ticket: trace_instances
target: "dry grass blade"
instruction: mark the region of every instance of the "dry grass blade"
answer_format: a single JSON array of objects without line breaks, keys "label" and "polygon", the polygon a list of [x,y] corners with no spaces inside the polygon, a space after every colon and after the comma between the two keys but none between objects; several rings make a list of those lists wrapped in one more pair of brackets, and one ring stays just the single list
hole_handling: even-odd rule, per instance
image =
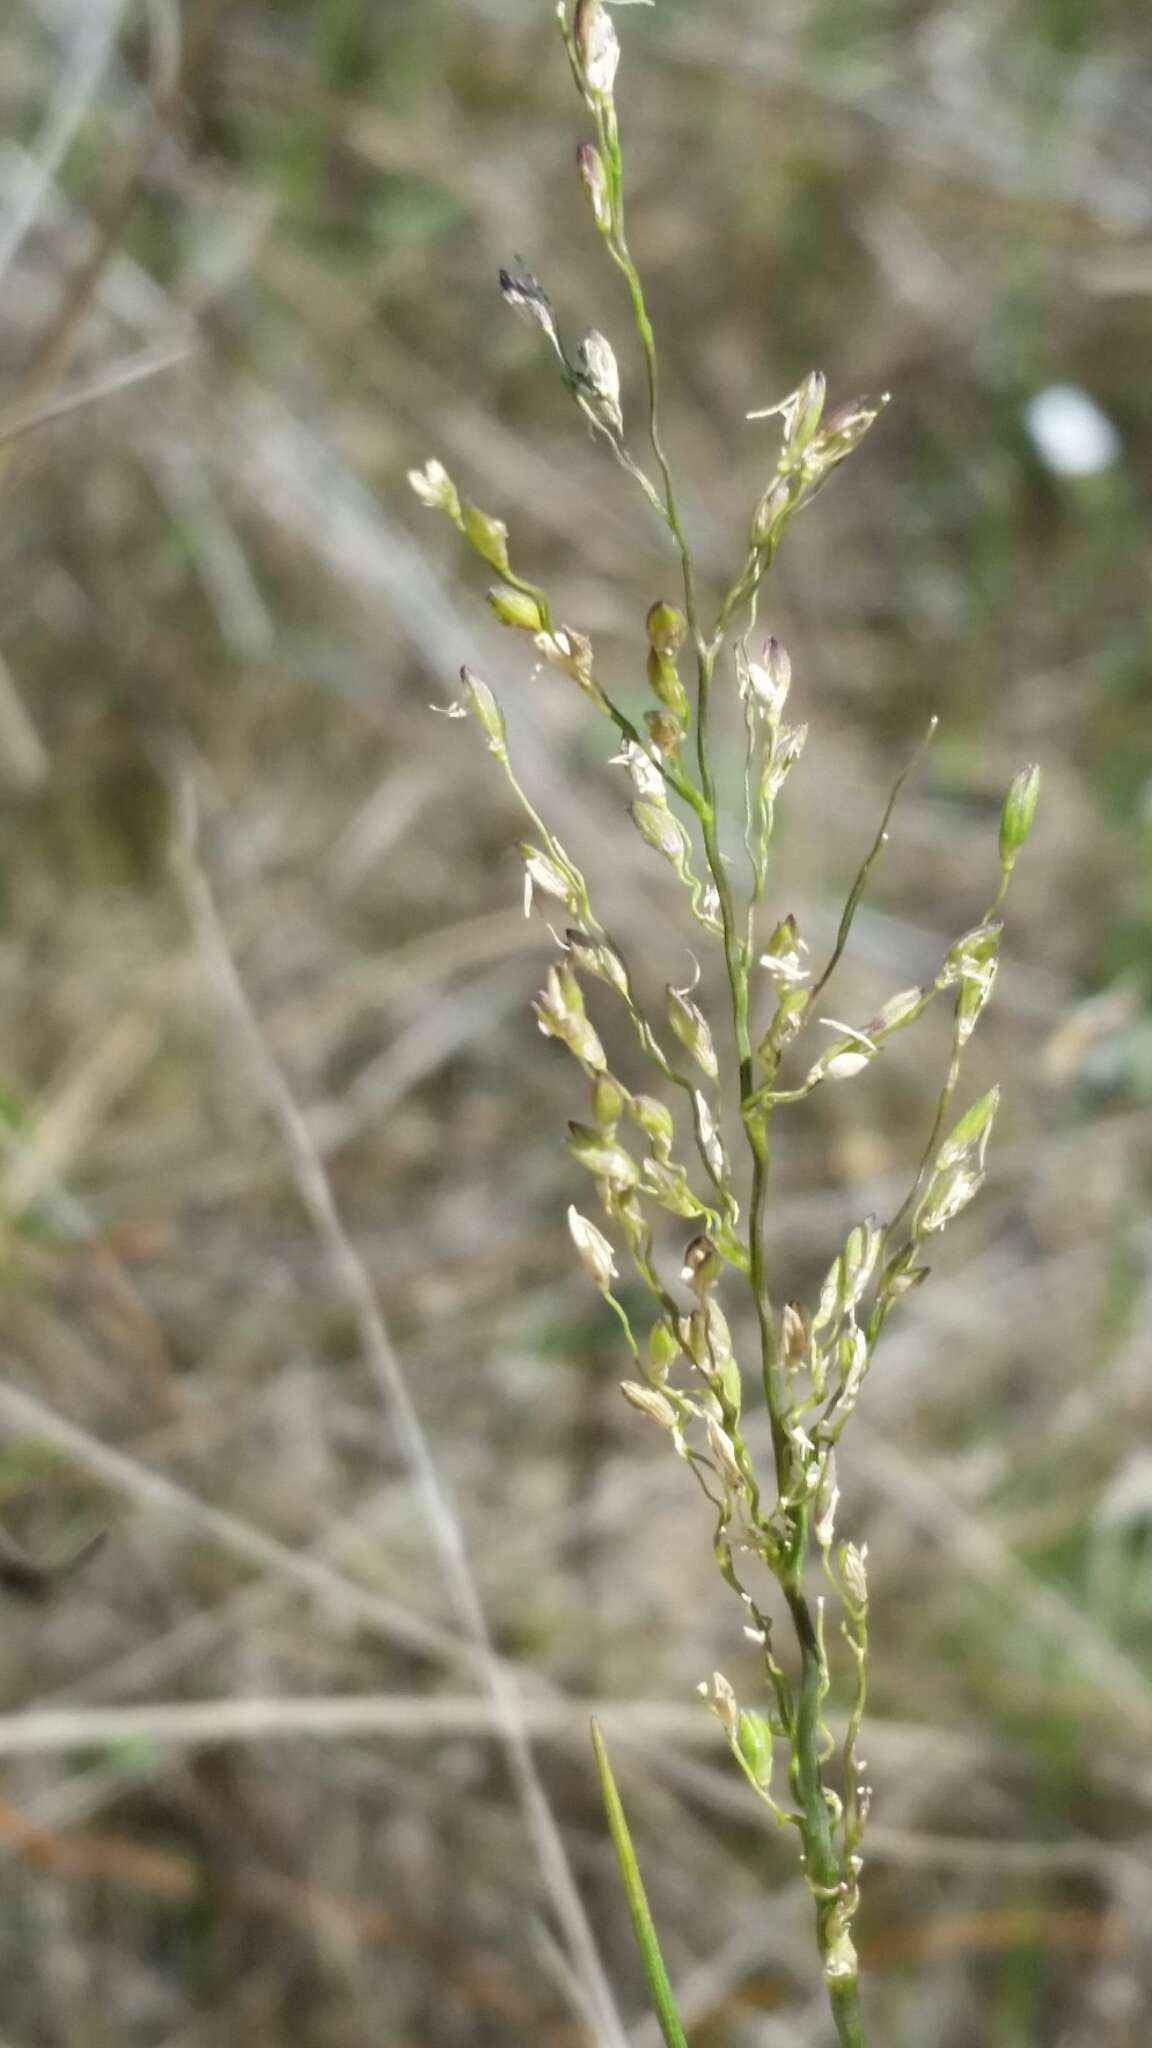
[{"label": "dry grass blade", "polygon": [[189,337],[179,336],[135,352],[90,375],[56,388],[50,395],[17,402],[0,411],[0,447],[16,441],[43,426],[91,406],[109,400],[185,363],[193,353],[193,343]]},{"label": "dry grass blade", "polygon": [[33,155],[17,183],[5,214],[0,219],[0,285],[5,279],[51,188],[54,180],[98,92],[101,79],[110,58],[121,20],[127,11],[127,0],[88,0],[73,9],[74,25],[69,54]]}]

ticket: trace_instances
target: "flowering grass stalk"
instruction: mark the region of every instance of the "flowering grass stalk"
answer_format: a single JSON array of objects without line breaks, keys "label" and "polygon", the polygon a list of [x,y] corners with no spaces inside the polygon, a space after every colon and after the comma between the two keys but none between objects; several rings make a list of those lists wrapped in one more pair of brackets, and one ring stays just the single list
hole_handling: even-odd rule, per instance
[{"label": "flowering grass stalk", "polygon": [[[588,1118],[569,1124],[569,1150],[589,1176],[608,1230],[573,1206],[568,1217],[577,1257],[619,1323],[632,1363],[622,1393],[685,1463],[712,1509],[714,1558],[762,1660],[763,1699],[745,1706],[719,1672],[701,1690],[753,1792],[776,1823],[796,1832],[832,2014],[842,2048],[864,2048],[854,1934],[869,1796],[856,1753],[867,1687],[869,1595],[865,1546],[839,1536],[836,1457],[888,1318],[926,1276],[923,1248],[980,1189],[999,1092],[993,1088],[955,1118],[965,1050],[995,984],[1007,884],[1036,810],[1039,771],[1025,768],[1007,793],[999,835],[1000,882],[983,917],[948,949],[930,983],[898,992],[859,1027],[822,1018],[818,1002],[840,961],[902,786],[936,724],[896,782],[876,836],[850,891],[829,959],[817,968],[793,916],[762,930],[776,807],[808,728],[785,723],[792,664],[774,636],[752,651],[761,594],[787,529],[874,425],[886,395],[827,406],[824,376],[813,371],[783,400],[748,417],[778,420],[780,445],[733,577],[717,603],[703,598],[662,435],[658,354],[643,287],[626,238],[624,167],[614,91],[621,50],[607,0],[561,1],[557,17],[574,80],[594,131],[576,155],[594,226],[625,285],[646,382],[643,456],[626,433],[616,352],[596,331],[569,349],[551,298],[533,275],[502,271],[503,297],[542,332],[572,399],[672,537],[682,590],[651,605],[644,622],[650,707],[637,725],[612,694],[587,633],[556,619],[546,592],[513,566],[505,524],[467,501],[435,459],[410,477],[418,497],[450,519],[500,580],[488,595],[493,611],[612,724],[634,791],[629,815],[642,840],[673,869],[702,940],[722,956],[729,1020],[718,1033],[689,987],[668,986],[661,1019],[644,1008],[619,941],[599,918],[582,873],[524,792],[511,762],[503,713],[489,685],[466,667],[458,715],[473,715],[523,808],[533,834],[520,845],[527,903],[564,916],[566,932],[534,1008],[541,1031],[564,1044],[589,1082]],[[847,1234],[813,1307],[778,1300],[765,1263],[765,1219],[774,1117],[787,1106],[861,1075],[937,999],[952,1004],[952,1050],[932,1129],[906,1199],[888,1222],[868,1216]],[[722,851],[711,712],[715,690],[736,690],[743,713],[745,882],[737,886]],[[684,2041],[605,1748],[596,1732],[597,1765],[655,2009],[668,2043]],[[588,982],[605,983],[622,1007],[660,1093],[639,1092],[611,1068],[584,999]],[[826,1603],[832,1596],[852,1703],[839,1745],[824,1716],[833,1673]],[[691,1226],[676,1290],[656,1264],[654,1224],[661,1211]],[[773,1622],[745,1583],[749,1562],[765,1565],[781,1590],[793,1641],[778,1647]],[[770,1424],[771,1460],[760,1470],[743,1429],[745,1401],[757,1386]],[[736,1357],[727,1309],[742,1294],[758,1334],[755,1366]],[[644,1329],[617,1290],[622,1253],[650,1304]],[[801,1033],[812,1021],[832,1025],[832,1042],[798,1060]],[[733,1162],[724,1135],[726,1107],[742,1129],[746,1166]]]}]

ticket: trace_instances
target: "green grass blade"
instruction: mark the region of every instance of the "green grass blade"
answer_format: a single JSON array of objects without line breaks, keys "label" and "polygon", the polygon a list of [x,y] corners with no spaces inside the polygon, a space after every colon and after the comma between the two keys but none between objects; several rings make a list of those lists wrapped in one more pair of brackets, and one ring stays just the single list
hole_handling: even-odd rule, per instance
[{"label": "green grass blade", "polygon": [[688,2048],[677,2012],[625,1815],[600,1727],[594,1719],[590,1726],[605,1811],[655,2012],[668,2048]]}]

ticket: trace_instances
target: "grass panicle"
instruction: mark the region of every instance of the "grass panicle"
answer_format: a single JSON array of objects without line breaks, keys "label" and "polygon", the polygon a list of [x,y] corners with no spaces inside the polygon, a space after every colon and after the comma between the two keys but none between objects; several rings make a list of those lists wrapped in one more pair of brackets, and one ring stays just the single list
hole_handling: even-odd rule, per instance
[{"label": "grass panicle", "polygon": [[[599,915],[583,875],[522,790],[510,757],[503,715],[490,685],[465,668],[460,713],[473,716],[523,808],[531,835],[521,844],[526,904],[568,925],[534,1009],[541,1031],[561,1043],[585,1074],[589,1107],[569,1125],[569,1150],[590,1181],[602,1222],[568,1211],[577,1258],[620,1323],[630,1359],[623,1394],[639,1418],[661,1430],[709,1503],[715,1561],[762,1661],[762,1698],[744,1704],[721,1672],[699,1688],[752,1792],[778,1826],[795,1830],[832,2017],[842,2048],[865,2044],[854,1934],[870,1793],[856,1749],[866,1701],[869,1642],[867,1546],[840,1533],[836,1450],[859,1402],[887,1319],[925,1278],[924,1248],[979,1192],[999,1096],[994,1088],[959,1114],[965,1050],[996,982],[1006,887],[1036,810],[1038,770],[1024,768],[1003,803],[997,888],[983,917],[948,949],[929,984],[896,991],[873,1017],[845,1023],[822,1014],[822,996],[844,953],[905,781],[931,742],[936,720],[901,773],[847,899],[828,961],[817,964],[793,916],[767,913],[776,808],[807,738],[806,724],[788,724],[793,664],[774,635],[754,647],[766,583],[790,526],[874,427],[888,394],[829,403],[822,373],[809,372],[787,396],[747,417],[774,423],[779,442],[729,586],[710,600],[703,591],[664,442],[657,343],[626,231],[624,162],[615,94],[621,47],[607,0],[580,0],[557,14],[565,49],[592,131],[577,150],[577,171],[594,225],[624,285],[646,393],[638,439],[626,417],[616,351],[598,331],[570,347],[545,286],[523,270],[501,272],[504,299],[542,332],[569,395],[667,531],[679,565],[680,591],[654,599],[643,623],[650,708],[638,725],[618,701],[586,631],[556,618],[548,594],[522,571],[504,522],[468,502],[435,458],[410,479],[423,504],[446,515],[500,581],[488,598],[496,617],[608,721],[633,790],[628,815],[641,838],[678,880],[698,948],[718,951],[728,998],[724,1023],[706,1015],[693,984],[668,985],[661,1015],[645,1008],[618,940]],[[858,1079],[937,1000],[952,1005],[951,1051],[931,1131],[906,1196],[890,1219],[862,1218],[836,1253],[815,1304],[789,1299],[768,1270],[764,1237],[775,1117],[790,1105]],[[596,1738],[602,1788],[657,2017],[669,2042],[684,2040],[603,1743]],[[717,691],[737,693],[744,719],[743,879],[723,855],[712,705]],[[584,1004],[587,983],[604,983],[626,1012],[652,1094],[612,1068]],[[662,1273],[655,1248],[660,1213],[683,1220],[687,1237],[678,1278]],[[752,1589],[762,1565],[778,1584],[793,1639],[785,1645]],[[753,1401],[766,1406],[772,1456],[754,1458],[743,1416]],[[844,1732],[835,1740],[824,1711],[831,1687],[842,1679],[850,1700]],[[732,1324],[756,1329],[756,1356],[739,1356]],[[725,1131],[742,1131],[741,1154],[733,1158]]]}]

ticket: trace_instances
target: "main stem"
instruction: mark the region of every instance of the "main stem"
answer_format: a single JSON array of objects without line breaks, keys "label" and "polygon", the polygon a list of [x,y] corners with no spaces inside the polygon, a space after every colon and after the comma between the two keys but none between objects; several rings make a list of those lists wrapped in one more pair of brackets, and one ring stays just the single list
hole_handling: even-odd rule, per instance
[{"label": "main stem", "polygon": [[[801,1673],[792,1735],[794,1787],[802,1812],[807,1877],[815,1898],[818,1948],[826,1965],[836,1937],[835,1914],[844,1877],[833,1834],[820,1757],[820,1710],[824,1669],[812,1609],[801,1584],[809,1529],[805,1508],[793,1510],[795,1537],[784,1590],[800,1651]],[[699,784],[705,802],[700,814],[706,856],[720,903],[724,949],[738,1059],[742,1107],[750,1104],[756,1086],[751,1042],[748,970],[752,951],[738,937],[731,889],[719,842],[715,785],[709,743],[711,690],[721,635],[705,643],[698,629],[689,551],[685,543],[685,600],[697,649],[697,753]],[[744,1125],[753,1161],[749,1222],[749,1273],[760,1333],[762,1368],[779,1494],[787,1490],[788,1444],[784,1421],[786,1395],[765,1259],[765,1214],[770,1158],[766,1110],[744,1107]],[[840,2048],[866,2048],[856,1973],[825,1977]]]},{"label": "main stem", "polygon": [[783,1586],[801,1653],[801,1675],[792,1734],[792,1787],[803,1814],[800,1833],[804,1844],[806,1875],[815,1900],[817,1943],[825,1966],[825,1981],[841,2048],[865,2048],[856,1969],[831,1977],[826,1969],[834,1946],[839,1947],[836,1913],[844,1875],[833,1835],[820,1758],[820,1710],[823,1673],[820,1649],[811,1607],[797,1578]]},{"label": "main stem", "polygon": [[[659,374],[655,338],[640,277],[629,252],[624,230],[623,167],[614,113],[606,106],[600,120],[600,137],[610,168],[614,219],[608,247],[627,284],[646,369],[649,435],[664,489],[664,515],[680,557],[686,617],[697,661],[697,762],[702,803],[698,808],[705,853],[719,903],[739,1073],[742,1114],[753,1163],[749,1221],[749,1272],[760,1336],[763,1379],[779,1494],[786,1493],[789,1469],[782,1370],[764,1251],[766,1199],[770,1159],[767,1110],[753,1106],[755,1075],[750,1030],[749,969],[753,947],[738,935],[732,891],[719,840],[715,784],[709,745],[709,711],[715,667],[730,613],[727,604],[709,638],[701,628],[692,555],[679,513],[671,470],[662,442],[659,420]],[[801,1674],[792,1734],[794,1790],[802,1809],[807,1878],[816,1900],[818,1948],[826,1965],[834,1938],[833,1916],[843,1879],[823,1782],[819,1737],[823,1663],[811,1606],[803,1591],[802,1578],[807,1542],[807,1513],[793,1509],[795,1536],[783,1586],[800,1650]],[[828,1977],[826,1981],[840,2048],[866,2048],[855,1973]]]},{"label": "main stem", "polygon": [[828,1983],[830,2003],[840,2048],[867,2048],[859,2002],[858,1979],[854,1976],[841,1980],[833,1980]]}]

